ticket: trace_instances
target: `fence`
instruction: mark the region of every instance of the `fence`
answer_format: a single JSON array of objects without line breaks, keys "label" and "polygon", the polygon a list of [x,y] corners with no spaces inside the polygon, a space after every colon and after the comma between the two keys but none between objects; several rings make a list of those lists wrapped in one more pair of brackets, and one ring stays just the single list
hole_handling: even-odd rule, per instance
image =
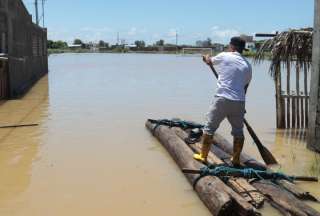
[{"label": "fence", "polygon": [[[308,80],[308,68],[306,64],[303,68],[295,67],[293,71],[295,71],[295,86],[294,90],[291,90],[291,81],[292,69],[290,64],[286,64],[286,87],[285,91],[282,90],[281,73],[281,69],[278,65],[275,81],[276,87],[276,100],[277,124],[277,128],[307,128],[309,119],[308,120],[309,103]],[[303,89],[300,88],[300,81],[303,77]],[[304,69],[302,74],[301,69]]]},{"label": "fence", "polygon": [[19,97],[26,93],[30,87],[44,75],[48,72],[47,51],[47,34],[46,30],[34,24],[30,15],[21,0],[0,0],[0,23],[1,53],[7,57],[7,61],[3,60],[1,61],[6,65],[2,77],[0,74],[0,83],[6,83],[7,91],[3,91],[6,95],[1,94],[0,98],[14,98]]}]

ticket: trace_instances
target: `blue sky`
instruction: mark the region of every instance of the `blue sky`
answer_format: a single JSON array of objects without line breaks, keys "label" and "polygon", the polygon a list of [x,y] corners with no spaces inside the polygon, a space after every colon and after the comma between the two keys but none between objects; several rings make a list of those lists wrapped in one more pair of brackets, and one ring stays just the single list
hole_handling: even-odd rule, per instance
[{"label": "blue sky", "polygon": [[[289,28],[309,27],[313,25],[313,8],[314,0],[203,0],[199,1],[193,0],[100,0],[47,0],[45,7],[46,14],[45,21],[48,32],[49,38],[55,40],[61,39],[70,42],[75,38],[80,38],[86,41],[93,41],[104,40],[110,43],[116,43],[117,35],[118,31],[121,39],[125,39],[129,44],[137,40],[144,40],[150,44],[162,38],[169,43],[175,43],[175,33],[177,30],[179,37],[179,44],[194,44],[196,40],[203,40],[209,37],[215,42],[219,42],[226,43],[231,36],[241,34],[239,33],[252,34],[259,32],[272,32],[278,30],[285,30]],[[28,8],[30,13],[34,14],[33,0],[23,0]]]}]

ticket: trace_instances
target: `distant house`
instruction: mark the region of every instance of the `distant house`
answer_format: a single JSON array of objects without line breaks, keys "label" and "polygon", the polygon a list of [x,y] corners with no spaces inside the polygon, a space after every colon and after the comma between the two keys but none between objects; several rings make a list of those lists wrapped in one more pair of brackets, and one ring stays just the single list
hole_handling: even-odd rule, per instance
[{"label": "distant house", "polygon": [[83,45],[81,44],[71,44],[73,45],[68,45],[68,48],[72,50],[74,50],[81,49]]},{"label": "distant house", "polygon": [[123,46],[128,49],[134,48],[137,48],[137,45],[135,44],[127,44]]},{"label": "distant house", "polygon": [[224,51],[224,49],[225,45],[223,44],[218,43],[214,43],[212,46],[214,51],[216,52],[220,52]]},{"label": "distant house", "polygon": [[254,51],[256,49],[254,39],[253,41],[254,37],[253,36],[249,36],[249,35],[248,35],[243,34],[239,36],[246,41],[246,49],[251,50],[249,51]]}]

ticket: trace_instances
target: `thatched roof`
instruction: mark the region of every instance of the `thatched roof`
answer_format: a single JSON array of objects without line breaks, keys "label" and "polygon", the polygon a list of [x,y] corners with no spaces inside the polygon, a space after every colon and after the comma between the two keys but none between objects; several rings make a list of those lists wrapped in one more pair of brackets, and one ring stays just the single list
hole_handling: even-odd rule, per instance
[{"label": "thatched roof", "polygon": [[306,67],[310,68],[312,60],[312,42],[313,28],[306,28],[304,29],[294,30],[294,29],[280,33],[271,39],[265,41],[257,52],[255,59],[256,62],[259,62],[267,58],[265,57],[271,53],[271,60],[270,73],[274,78],[276,71],[276,67],[279,65],[286,67],[287,63],[295,61],[296,65],[301,68]]}]

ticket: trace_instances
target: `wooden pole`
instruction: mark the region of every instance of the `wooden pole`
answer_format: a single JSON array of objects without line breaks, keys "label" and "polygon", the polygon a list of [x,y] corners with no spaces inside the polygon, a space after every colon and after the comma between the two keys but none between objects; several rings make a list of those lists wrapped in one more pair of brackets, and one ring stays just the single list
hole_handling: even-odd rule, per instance
[{"label": "wooden pole", "polygon": [[[300,94],[300,69],[297,63],[296,68],[296,95],[299,96]],[[296,104],[296,112],[297,124],[297,128],[301,128],[300,113],[300,101],[299,97],[297,97]]]},{"label": "wooden pole", "polygon": [[284,108],[283,103],[281,91],[281,77],[280,62],[276,67],[275,81],[276,93],[276,103],[277,121],[277,128],[285,128],[285,121],[283,109]]},{"label": "wooden pole", "polygon": [[[287,98],[287,112],[286,110],[287,114],[286,120],[287,124],[287,128],[291,128],[291,123],[290,119],[291,117],[290,113],[291,109],[291,101],[290,97],[288,97]],[[290,94],[290,75],[291,71],[290,62],[287,62],[287,95],[289,96]]]},{"label": "wooden pole", "polygon": [[309,95],[308,90],[308,68],[306,62],[304,65],[304,95],[306,96],[305,101],[305,126],[307,129],[308,125],[308,119],[309,105],[308,107],[309,103],[309,99],[306,97]]},{"label": "wooden pole", "polygon": [[310,103],[308,121],[309,119],[308,132],[308,140],[307,147],[313,150],[320,151],[320,124],[319,126],[320,113],[318,112],[320,109],[319,89],[320,83],[319,77],[320,69],[320,0],[315,0],[314,21],[313,47],[312,54],[312,70],[310,90]]}]

